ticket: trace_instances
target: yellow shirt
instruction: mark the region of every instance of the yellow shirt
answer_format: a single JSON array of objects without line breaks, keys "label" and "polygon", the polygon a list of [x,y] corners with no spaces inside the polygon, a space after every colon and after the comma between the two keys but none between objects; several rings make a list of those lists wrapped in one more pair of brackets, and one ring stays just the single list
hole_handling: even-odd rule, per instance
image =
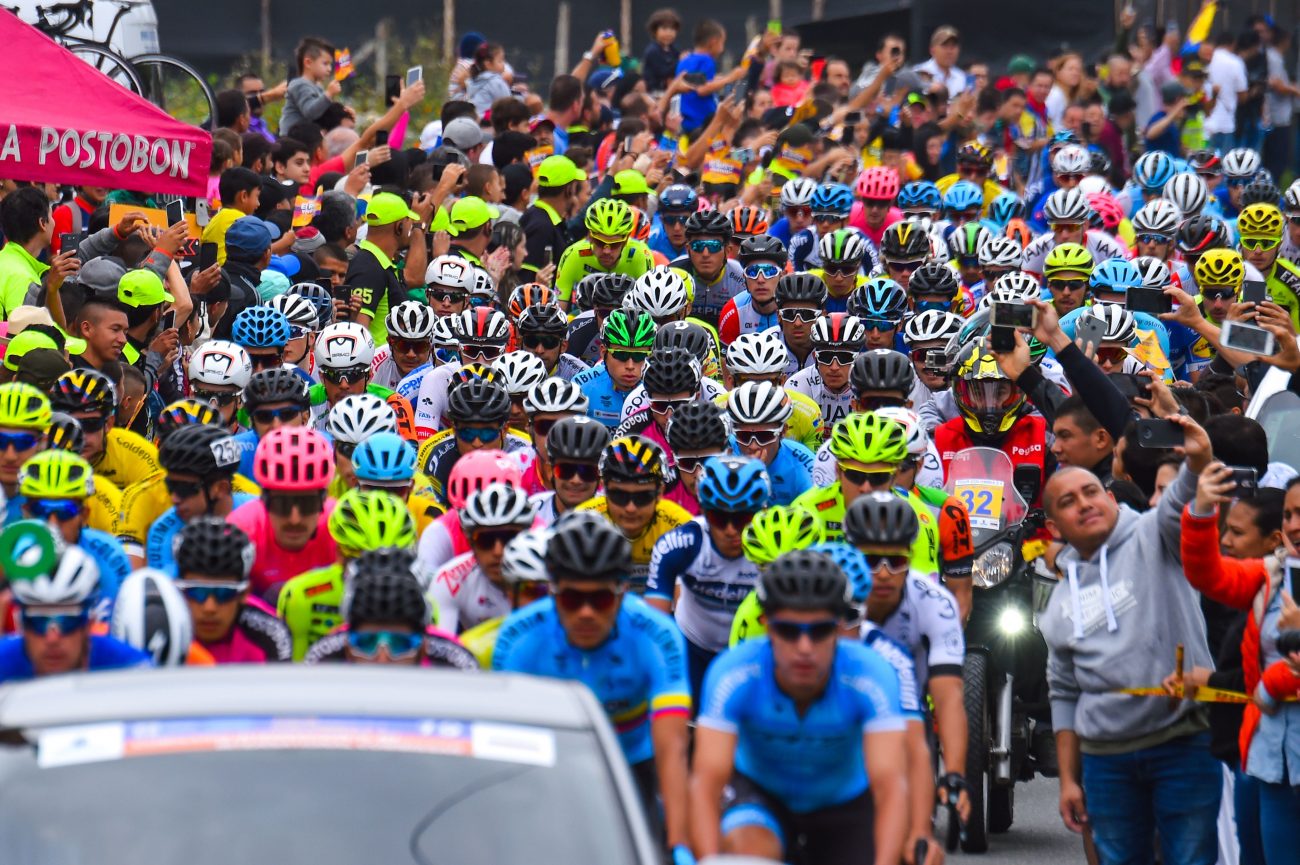
[{"label": "yellow shirt", "polygon": [[106,434],[105,449],[98,462],[93,465],[96,476],[105,478],[122,488],[144,481],[152,476],[163,472],[155,445],[135,432],[114,427]]},{"label": "yellow shirt", "polygon": [[227,256],[225,241],[226,233],[232,223],[238,219],[247,215],[231,207],[224,207],[213,215],[201,234],[201,242],[215,242],[218,246],[217,263],[224,265]]},{"label": "yellow shirt", "polygon": [[[661,537],[673,529],[691,520],[691,514],[674,502],[661,498],[656,505],[654,515],[644,530],[636,538],[630,538],[632,559],[631,588],[640,595],[644,593],[651,556],[655,545]],[[607,499],[602,494],[579,505],[576,510],[597,512],[609,518]]]},{"label": "yellow shirt", "polygon": [[122,490],[110,481],[97,475],[94,480],[94,489],[91,497],[87,502],[87,524],[90,528],[114,534],[123,496]]},{"label": "yellow shirt", "polygon": [[[154,522],[172,507],[172,500],[164,482],[166,473],[160,472],[131,485],[120,493],[120,506],[117,511],[118,517],[112,532],[124,545],[136,545],[140,548],[137,554],[128,548],[128,553],[143,555],[143,549],[148,533]],[[236,474],[232,482],[232,492],[259,496],[261,491],[259,487],[244,476]]]}]

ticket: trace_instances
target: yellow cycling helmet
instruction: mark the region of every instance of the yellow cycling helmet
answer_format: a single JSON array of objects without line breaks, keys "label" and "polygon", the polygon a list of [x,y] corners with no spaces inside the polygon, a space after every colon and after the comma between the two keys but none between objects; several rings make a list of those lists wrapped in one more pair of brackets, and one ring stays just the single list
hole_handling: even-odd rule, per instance
[{"label": "yellow cycling helmet", "polygon": [[94,472],[89,462],[78,454],[58,449],[44,451],[35,455],[24,463],[19,472],[19,493],[29,499],[61,499],[84,500],[94,493]]},{"label": "yellow cycling helmet", "polygon": [[1059,273],[1075,272],[1087,275],[1091,273],[1095,263],[1094,258],[1084,245],[1073,243],[1064,243],[1056,246],[1048,253],[1044,266],[1044,274],[1047,279],[1052,279]]},{"label": "yellow cycling helmet", "polygon": [[680,277],[683,281],[686,293],[688,307],[693,303],[696,292],[695,280],[692,274],[681,268],[673,267],[669,267],[670,271]]},{"label": "yellow cycling helmet", "polygon": [[1193,269],[1195,280],[1198,287],[1228,287],[1239,291],[1243,283],[1245,272],[1242,258],[1239,252],[1229,249],[1213,249],[1200,256]]},{"label": "yellow cycling helmet", "polygon": [[329,530],[343,556],[354,558],[362,552],[387,547],[409,547],[415,544],[416,538],[414,521],[404,501],[387,491],[353,489],[341,495],[328,521]]},{"label": "yellow cycling helmet", "polygon": [[1018,419],[1025,405],[1025,395],[1000,369],[994,356],[986,350],[983,338],[973,342],[963,350],[957,361],[954,393],[959,411],[971,431],[977,434],[991,436],[1007,432]]},{"label": "yellow cycling helmet", "polygon": [[0,384],[0,427],[18,429],[45,431],[51,423],[52,410],[50,401],[47,396],[34,386],[19,382]]},{"label": "yellow cycling helmet", "polygon": [[757,513],[742,534],[742,545],[745,557],[759,566],[768,564],[784,553],[799,549],[805,549],[825,540],[823,523],[804,507],[790,505],[770,507]]},{"label": "yellow cycling helmet", "polygon": [[615,241],[628,239],[635,225],[635,218],[630,206],[621,200],[603,197],[589,206],[584,217],[584,224],[590,234],[606,240]]},{"label": "yellow cycling helmet", "polygon": [[1280,240],[1283,234],[1284,220],[1281,211],[1274,205],[1266,203],[1255,203],[1247,206],[1241,210],[1237,221],[1238,235],[1244,239],[1273,239]]},{"label": "yellow cycling helmet", "polygon": [[908,458],[907,432],[904,426],[896,421],[868,412],[850,414],[835,425],[830,438],[830,451],[838,461],[852,461],[865,464],[881,463],[898,466]]}]

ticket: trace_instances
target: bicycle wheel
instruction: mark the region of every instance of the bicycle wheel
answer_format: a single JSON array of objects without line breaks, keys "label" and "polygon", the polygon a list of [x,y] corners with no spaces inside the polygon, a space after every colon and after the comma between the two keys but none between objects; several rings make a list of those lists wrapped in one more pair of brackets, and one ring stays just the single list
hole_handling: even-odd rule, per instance
[{"label": "bicycle wheel", "polygon": [[74,54],[127,89],[138,94],[142,92],[142,85],[135,69],[130,62],[123,57],[109,50],[91,44],[70,44],[65,46]]},{"label": "bicycle wheel", "polygon": [[192,67],[177,58],[161,54],[146,54],[133,57],[131,62],[142,84],[141,95],[176,119],[198,127],[216,116],[216,102],[212,91],[198,72]]}]

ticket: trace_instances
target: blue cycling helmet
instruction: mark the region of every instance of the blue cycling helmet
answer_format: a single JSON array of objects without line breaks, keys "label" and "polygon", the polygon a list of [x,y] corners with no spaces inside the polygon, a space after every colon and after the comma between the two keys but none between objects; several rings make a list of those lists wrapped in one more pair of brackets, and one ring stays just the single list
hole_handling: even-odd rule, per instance
[{"label": "blue cycling helmet", "polygon": [[1025,204],[1019,196],[1011,192],[1003,192],[996,197],[990,205],[988,217],[990,221],[1003,228],[1013,219],[1024,218]]},{"label": "blue cycling helmet", "polygon": [[852,591],[852,600],[856,603],[865,603],[872,587],[872,571],[863,553],[854,547],[842,541],[840,542],[825,542],[808,547],[810,551],[824,554],[831,558],[845,573]]},{"label": "blue cycling helmet", "polygon": [[1066,129],[1055,132],[1050,143],[1053,146],[1057,145],[1076,144],[1080,144],[1080,139],[1072,130]]},{"label": "blue cycling helmet", "polygon": [[373,485],[385,485],[402,486],[411,482],[415,472],[416,462],[416,449],[396,433],[380,432],[368,437],[355,449],[352,459],[354,470],[358,481]]},{"label": "blue cycling helmet", "polygon": [[907,306],[907,293],[897,282],[887,276],[875,276],[852,292],[847,301],[847,308],[849,313],[860,318],[874,318],[900,321]]},{"label": "blue cycling helmet", "polygon": [[1176,172],[1176,167],[1172,158],[1165,151],[1154,150],[1141,155],[1134,165],[1133,174],[1133,180],[1147,192],[1160,192]]},{"label": "blue cycling helmet", "polygon": [[232,324],[231,336],[233,341],[244,348],[283,348],[291,337],[291,326],[287,316],[271,307],[258,305],[246,308],[237,315]]},{"label": "blue cycling helmet", "polygon": [[659,198],[658,207],[659,212],[679,212],[694,213],[698,207],[698,196],[694,189],[684,184],[673,184],[666,188]]},{"label": "blue cycling helmet", "polygon": [[1095,266],[1089,278],[1090,291],[1094,294],[1099,291],[1126,293],[1129,288],[1143,285],[1142,275],[1137,266],[1127,259],[1117,257],[1106,260]]},{"label": "blue cycling helmet", "polygon": [[983,206],[983,192],[980,187],[971,182],[962,180],[954,183],[943,197],[943,209],[948,210],[963,211],[972,208],[978,208]]},{"label": "blue cycling helmet", "polygon": [[710,458],[704,462],[696,493],[701,508],[706,511],[756,512],[769,506],[772,494],[770,479],[763,463],[756,459],[741,456],[725,455]]},{"label": "blue cycling helmet", "polygon": [[838,183],[821,184],[814,193],[811,204],[814,214],[827,213],[847,216],[851,212],[853,201],[853,192],[847,185]]},{"label": "blue cycling helmet", "polygon": [[902,187],[896,200],[899,209],[917,209],[926,208],[938,211],[942,205],[942,195],[936,185],[929,181],[914,181],[906,184]]}]

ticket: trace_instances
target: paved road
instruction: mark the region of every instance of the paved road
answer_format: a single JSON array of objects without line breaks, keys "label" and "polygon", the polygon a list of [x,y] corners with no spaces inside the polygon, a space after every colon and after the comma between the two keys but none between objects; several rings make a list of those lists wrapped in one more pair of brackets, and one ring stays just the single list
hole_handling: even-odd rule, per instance
[{"label": "paved road", "polygon": [[1016,786],[1015,823],[1008,833],[991,836],[989,852],[979,855],[964,855],[959,852],[949,857],[948,861],[984,865],[1082,865],[1085,861],[1080,838],[1066,830],[1057,813],[1057,780],[1038,777],[1028,784]]}]

